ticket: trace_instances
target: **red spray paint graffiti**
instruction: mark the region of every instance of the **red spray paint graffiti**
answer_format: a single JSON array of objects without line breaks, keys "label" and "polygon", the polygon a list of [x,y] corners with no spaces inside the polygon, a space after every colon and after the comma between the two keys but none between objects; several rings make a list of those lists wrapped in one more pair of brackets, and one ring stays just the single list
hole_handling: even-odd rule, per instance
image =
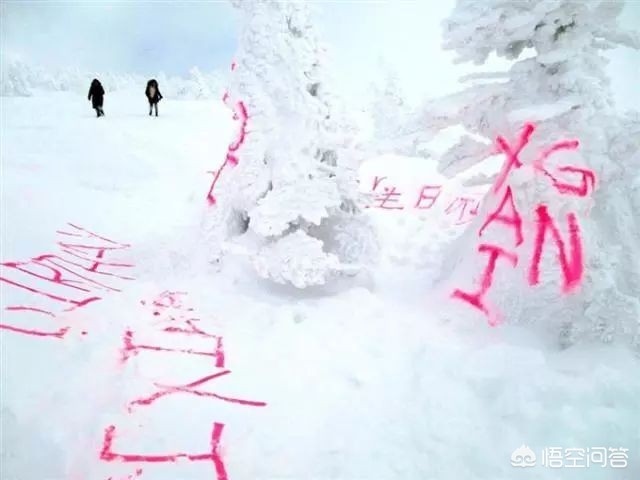
[{"label": "red spray paint graffiti", "polygon": [[384,187],[383,192],[376,195],[375,199],[376,203],[375,208],[391,210],[402,210],[405,208],[399,202],[400,197],[401,193],[396,191],[396,187]]},{"label": "red spray paint graffiti", "polygon": [[[163,355],[170,354],[187,355],[198,361],[206,361],[206,368],[216,368],[214,372],[187,383],[176,384],[172,381],[154,381],[151,386],[155,391],[131,400],[126,405],[127,413],[131,415],[141,408],[160,408],[163,404],[162,398],[178,396],[188,399],[207,399],[242,407],[265,407],[267,402],[244,399],[212,391],[210,384],[231,374],[231,370],[227,369],[222,336],[208,331],[197,316],[194,309],[186,305],[186,292],[172,291],[165,291],[150,301],[143,300],[139,303],[147,308],[153,320],[150,325],[155,343],[134,342],[134,337],[139,335],[129,328],[124,333],[124,345],[121,351],[121,365],[144,352]],[[181,460],[193,462],[212,461],[217,480],[228,479],[219,445],[224,425],[214,421],[209,452],[203,453],[135,454],[116,453],[113,446],[115,435],[115,425],[106,427],[99,458],[106,462],[113,462],[142,464],[149,463],[175,463]],[[197,340],[209,344],[211,349],[193,348],[189,343]],[[165,339],[165,345],[157,345],[158,334]],[[186,346],[176,346],[177,342],[189,341]]]},{"label": "red spray paint graffiti", "polygon": [[[534,286],[540,283],[540,266],[546,238],[550,237],[555,244],[557,251],[557,258],[562,274],[562,293],[570,293],[580,285],[584,272],[583,248],[577,216],[574,212],[567,213],[568,245],[564,240],[557,225],[550,213],[547,204],[538,204],[535,210],[536,233],[533,239],[533,250],[527,278],[529,286]],[[535,130],[535,125],[527,124],[523,129],[516,143],[512,147],[501,135],[497,139],[498,149],[505,154],[505,161],[491,192],[496,196],[503,190],[502,198],[495,210],[488,214],[486,219],[478,231],[478,236],[482,237],[489,228],[507,228],[513,231],[516,250],[524,241],[522,217],[518,211],[511,187],[508,183],[510,171],[524,166],[519,156],[529,142]],[[591,170],[573,166],[559,166],[555,175],[546,168],[545,163],[552,154],[561,151],[572,151],[578,149],[580,143],[576,140],[563,140],[544,150],[533,163],[534,171],[542,174],[551,181],[552,186],[562,195],[571,195],[583,197],[595,188],[595,174]],[[450,296],[465,302],[484,313],[489,319],[490,326],[499,323],[499,314],[487,306],[485,297],[492,285],[498,258],[502,257],[508,260],[513,269],[518,265],[518,252],[506,252],[505,246],[482,244],[477,251],[481,253],[489,253],[489,260],[480,278],[480,288],[474,293],[468,293],[461,289],[455,289]],[[580,174],[580,183],[576,185],[558,178],[558,174]]]},{"label": "red spray paint graffiti", "polygon": [[434,205],[442,192],[442,185],[424,185],[420,191],[419,197],[417,201],[414,206],[414,208],[421,209],[431,209]]},{"label": "red spray paint graffiti", "polygon": [[191,394],[200,397],[205,397],[214,398],[223,401],[240,405],[259,407],[267,406],[265,402],[259,401],[245,400],[226,396],[215,393],[195,389],[198,387],[217,378],[230,374],[231,370],[224,370],[224,371],[209,375],[185,385],[177,386],[171,386],[154,383],[154,386],[160,390],[147,397],[142,397],[132,401],[129,404],[129,412],[135,405],[142,405],[146,406],[150,405],[160,398],[174,394],[182,393]]},{"label": "red spray paint graffiti", "polygon": [[192,454],[188,453],[158,454],[154,455],[114,453],[113,448],[116,428],[113,424],[105,428],[103,444],[100,454],[100,459],[106,462],[139,463],[176,463],[179,459],[184,459],[195,462],[202,461],[212,461],[216,477],[216,480],[229,480],[226,471],[220,452],[220,445],[224,424],[215,422],[213,425],[208,452]]},{"label": "red spray paint graffiti", "polygon": [[[477,216],[481,200],[479,198],[461,197],[456,197],[444,210],[445,215],[452,216],[457,212],[458,216],[454,221],[454,225],[462,225],[471,222],[475,216]],[[473,208],[469,208],[467,207],[473,203]]]},{"label": "red spray paint graffiti", "polygon": [[539,270],[546,232],[550,231],[554,241],[558,250],[558,260],[560,264],[563,275],[563,292],[568,293],[577,287],[582,279],[584,266],[583,265],[582,244],[580,236],[580,231],[576,215],[572,213],[567,214],[567,221],[569,232],[570,256],[567,255],[565,244],[545,205],[539,205],[536,210],[537,217],[536,222],[538,227],[535,241],[535,245],[529,272],[529,281],[530,285],[537,285],[539,282]]},{"label": "red spray paint graffiti", "polygon": [[207,199],[210,205],[214,205],[216,203],[216,199],[213,193],[221,174],[226,167],[233,167],[237,165],[239,161],[237,154],[237,152],[244,142],[246,137],[246,129],[248,121],[248,116],[245,105],[242,101],[239,101],[234,108],[234,119],[240,120],[240,124],[238,137],[229,147],[224,161],[220,168],[214,172],[214,177],[207,195]]},{"label": "red spray paint graffiti", "polygon": [[[213,179],[207,195],[207,200],[210,205],[214,205],[216,201],[214,190],[224,169],[228,167],[235,167],[239,162],[238,151],[245,141],[247,133],[248,114],[244,102],[241,100],[231,107],[234,113],[233,118],[240,122],[238,130],[237,137],[228,147],[224,162],[213,174]],[[222,99],[225,105],[229,106],[229,93],[225,92]],[[235,71],[237,63],[233,62],[230,70]]]},{"label": "red spray paint graffiti", "polygon": [[[512,192],[511,187],[507,186],[504,197],[496,210],[488,215],[486,220],[477,234],[481,237],[486,228],[493,222],[497,222],[514,229],[515,239],[515,247],[519,246],[523,242],[522,225],[522,219],[516,208]],[[508,203],[511,210],[510,214],[504,214],[503,211],[507,205]]]},{"label": "red spray paint graffiti", "polygon": [[186,349],[166,347],[154,345],[136,344],[133,343],[133,331],[128,330],[123,334],[124,345],[121,351],[122,353],[121,360],[123,364],[130,358],[139,354],[141,350],[169,353],[175,353],[199,356],[210,357],[215,360],[215,366],[222,368],[224,363],[224,352],[222,349],[222,339],[218,337],[213,351],[200,351],[188,348]]},{"label": "red spray paint graffiti", "polygon": [[452,296],[470,304],[484,313],[490,318],[490,324],[493,326],[498,324],[497,317],[492,315],[485,303],[483,298],[493,284],[493,277],[496,267],[498,258],[503,257],[510,262],[514,268],[517,264],[517,255],[507,252],[500,247],[493,245],[481,244],[478,248],[478,253],[489,253],[489,260],[487,266],[482,274],[480,282],[480,289],[475,293],[471,293],[465,292],[459,289],[455,289]]},{"label": "red spray paint graffiti", "polygon": [[514,148],[510,146],[503,136],[497,136],[497,145],[498,151],[504,153],[506,157],[506,159],[500,172],[494,184],[493,190],[495,194],[500,190],[507,178],[510,172],[514,168],[520,168],[522,164],[519,158],[519,155],[529,142],[535,128],[532,124],[526,124],[523,129],[519,138]]},{"label": "red spray paint graffiti", "polygon": [[124,269],[133,268],[133,264],[117,261],[106,261],[106,255],[126,251],[131,245],[117,242],[74,224],[68,223],[69,230],[60,230],[55,233],[66,238],[56,242],[61,253],[39,255],[27,261],[2,262],[3,271],[0,281],[22,292],[28,292],[31,304],[8,305],[3,310],[22,315],[36,325],[27,327],[0,323],[0,328],[9,331],[39,337],[63,339],[71,327],[66,326],[47,327],[46,319],[57,319],[59,315],[91,304],[102,299],[95,292],[121,292],[120,288],[105,281],[134,280],[131,276],[115,273]]},{"label": "red spray paint graffiti", "polygon": [[402,199],[404,193],[388,181],[388,176],[374,176],[371,190],[374,202],[368,208],[387,210],[403,210],[407,209],[422,210],[435,210],[447,217],[451,217],[453,225],[462,225],[470,222],[477,215],[481,200],[479,191],[469,192],[468,196],[458,196],[452,197],[450,193],[447,195],[445,186],[438,184],[425,184],[420,187],[416,196],[411,199],[411,203],[403,204]]}]

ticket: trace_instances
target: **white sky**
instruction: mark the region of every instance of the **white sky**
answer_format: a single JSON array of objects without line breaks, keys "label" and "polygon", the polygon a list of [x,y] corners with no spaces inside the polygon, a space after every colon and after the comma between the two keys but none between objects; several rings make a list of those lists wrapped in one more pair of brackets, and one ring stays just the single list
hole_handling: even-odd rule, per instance
[{"label": "white sky", "polygon": [[[194,64],[206,71],[216,68],[227,69],[235,50],[236,32],[236,15],[227,1],[110,1],[2,0],[0,11],[2,23],[0,30],[2,54],[17,55],[36,63],[57,66],[77,66],[85,70],[141,73],[154,75],[161,71],[171,74],[185,74]],[[409,99],[417,102],[425,96],[436,96],[457,90],[457,78],[472,67],[453,65],[453,54],[440,50],[441,36],[440,22],[452,9],[455,0],[393,1],[322,1],[314,2],[319,12],[318,24],[329,47],[336,78],[350,95],[361,95],[380,74],[380,59],[396,71]],[[618,103],[640,109],[640,52],[623,49],[613,52],[610,71]],[[640,0],[628,0],[621,22],[624,26],[640,28]]]}]

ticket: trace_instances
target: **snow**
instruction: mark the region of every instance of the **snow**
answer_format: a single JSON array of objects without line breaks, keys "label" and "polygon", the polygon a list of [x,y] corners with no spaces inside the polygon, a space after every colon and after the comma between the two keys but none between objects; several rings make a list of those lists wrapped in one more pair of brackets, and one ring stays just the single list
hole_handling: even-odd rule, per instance
[{"label": "snow", "polygon": [[[556,338],[524,325],[487,326],[436,288],[441,252],[462,233],[461,227],[423,221],[425,213],[368,211],[381,234],[382,262],[368,275],[303,290],[259,280],[246,258],[229,255],[221,264],[212,263],[207,238],[212,210],[205,198],[213,170],[219,166],[234,133],[228,109],[216,101],[162,101],[159,118],[148,118],[144,96],[119,91],[106,97],[105,117],[97,120],[85,99],[66,92],[23,98],[2,98],[2,262],[24,260],[55,249],[56,232],[71,222],[132,247],[123,255],[134,264],[134,280],[116,282],[121,291],[105,294],[101,300],[56,319],[74,327],[64,340],[35,337],[2,330],[2,479],[124,479],[140,465],[143,479],[164,480],[215,479],[212,462],[121,464],[99,460],[105,426],[118,425],[114,451],[153,454],[206,451],[213,421],[226,424],[221,443],[226,472],[232,480],[278,479],[405,480],[617,478],[615,469],[557,469],[514,470],[509,455],[523,443],[538,452],[544,447],[629,447],[629,464],[620,479],[640,476],[640,359],[622,345],[581,344],[559,351]],[[128,413],[126,406],[133,398],[153,391],[152,383],[185,384],[208,373],[194,359],[143,351],[124,366],[118,363],[124,330],[129,329],[150,344],[158,338],[148,308],[140,303],[168,290],[188,292],[183,301],[200,316],[202,329],[223,333],[226,360],[232,373],[208,388],[221,395],[266,402],[266,407],[249,407],[185,394],[169,396]],[[416,165],[418,160],[396,157],[366,163],[361,176],[396,175],[400,184],[417,187],[415,177],[437,176],[434,164]],[[2,283],[2,308],[23,299],[22,293]],[[2,322],[14,325],[29,317],[3,311]],[[464,189],[455,179],[447,187]]]}]

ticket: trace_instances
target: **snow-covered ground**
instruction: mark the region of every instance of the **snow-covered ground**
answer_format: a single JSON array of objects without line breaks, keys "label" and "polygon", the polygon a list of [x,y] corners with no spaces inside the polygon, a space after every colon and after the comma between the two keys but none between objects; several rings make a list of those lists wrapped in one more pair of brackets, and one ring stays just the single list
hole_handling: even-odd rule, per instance
[{"label": "snow-covered ground", "polygon": [[[60,244],[85,234],[68,223],[132,247],[106,252],[106,259],[135,265],[125,272],[136,279],[100,278],[121,291],[100,291],[100,300],[64,313],[58,302],[2,281],[2,323],[25,329],[70,327],[64,338],[43,337],[2,330],[2,480],[223,479],[218,452],[230,480],[370,480],[551,479],[578,478],[634,480],[640,476],[640,360],[621,346],[583,345],[559,351],[554,338],[543,338],[526,326],[488,327],[451,305],[434,286],[440,252],[462,229],[433,220],[425,212],[370,210],[380,228],[384,258],[370,275],[349,283],[300,291],[260,281],[241,259],[228,258],[219,265],[209,262],[207,239],[210,211],[205,199],[212,171],[220,164],[232,132],[229,112],[220,102],[162,101],[159,118],[148,118],[143,95],[120,92],[106,97],[106,117],[97,120],[85,99],[64,92],[28,98],[2,98],[2,262],[26,262],[39,255],[60,252]],[[554,468],[540,466],[541,450],[549,448],[628,448],[628,467]],[[73,289],[6,266],[1,276],[38,290],[61,295]],[[538,455],[538,466],[527,469],[511,467],[511,453],[526,444]],[[206,335],[168,335],[158,327],[192,318]],[[186,389],[137,405],[167,385],[186,385],[225,369],[231,373]],[[143,350],[123,361],[125,332],[131,332],[137,345],[160,346],[166,350]],[[44,309],[57,308],[54,319],[5,307],[27,305]],[[364,176],[398,174],[397,164],[377,164]],[[221,334],[225,361],[193,352],[213,352],[211,345]],[[219,446],[212,447],[213,423],[224,424]],[[105,430],[115,427],[113,444],[105,451]],[[49,279],[52,273],[32,264],[22,266]],[[115,455],[158,455],[153,462]],[[87,242],[115,245],[92,236]],[[214,450],[216,462],[204,457]]]}]

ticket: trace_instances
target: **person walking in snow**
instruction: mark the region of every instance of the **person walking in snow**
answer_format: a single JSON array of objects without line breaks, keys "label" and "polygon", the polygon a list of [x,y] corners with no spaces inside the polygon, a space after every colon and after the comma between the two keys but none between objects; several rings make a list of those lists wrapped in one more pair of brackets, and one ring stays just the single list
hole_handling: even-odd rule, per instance
[{"label": "person walking in snow", "polygon": [[92,101],[92,106],[96,111],[97,117],[104,116],[103,106],[104,98],[105,91],[101,84],[99,80],[94,78],[91,84],[88,95],[88,100]]},{"label": "person walking in snow", "polygon": [[155,116],[158,117],[158,103],[163,97],[158,88],[158,83],[154,78],[148,81],[146,89],[145,94],[148,99],[150,108],[149,113],[150,117],[155,106]]}]

